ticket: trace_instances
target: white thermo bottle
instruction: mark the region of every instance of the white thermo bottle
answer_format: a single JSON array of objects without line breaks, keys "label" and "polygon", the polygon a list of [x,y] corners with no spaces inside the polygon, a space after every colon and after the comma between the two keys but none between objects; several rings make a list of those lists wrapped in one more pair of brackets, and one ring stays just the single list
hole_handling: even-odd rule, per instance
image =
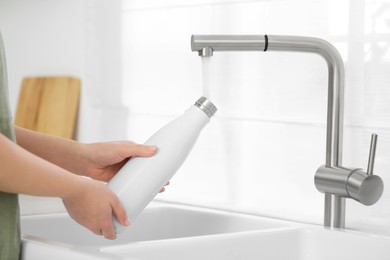
[{"label": "white thermo bottle", "polygon": [[[122,168],[111,180],[108,184],[109,188],[116,193],[125,209],[129,219],[133,222],[140,213],[159,192],[173,176],[180,167],[190,152],[198,137],[203,127],[208,123],[210,118],[218,110],[206,97],[202,97],[181,116],[172,121],[159,130],[144,143],[150,145],[156,145],[158,149],[156,154],[150,157],[136,157],[129,160]],[[113,220],[117,233],[121,233],[125,227],[119,224],[113,216]]]}]

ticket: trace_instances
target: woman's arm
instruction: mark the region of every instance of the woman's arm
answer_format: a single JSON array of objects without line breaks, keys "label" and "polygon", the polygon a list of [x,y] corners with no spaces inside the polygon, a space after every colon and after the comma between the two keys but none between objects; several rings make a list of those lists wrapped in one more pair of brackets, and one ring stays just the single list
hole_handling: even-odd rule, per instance
[{"label": "woman's arm", "polygon": [[130,141],[104,142],[100,143],[84,144],[60,137],[51,136],[15,126],[15,130],[17,142],[22,147],[36,155],[76,174],[87,176],[102,181],[109,181],[116,173],[127,161],[131,156],[152,156],[157,150],[155,146],[147,146],[134,143]]},{"label": "woman's arm", "polygon": [[[81,177],[67,173],[67,171],[47,162],[42,159],[37,157],[14,144],[2,135],[0,135],[0,190],[11,193],[23,193],[32,195],[66,197],[69,192],[69,186],[78,189],[79,185],[83,184]],[[43,178],[45,182],[42,181]]]},{"label": "woman's arm", "polygon": [[82,167],[84,165],[82,156],[82,145],[75,141],[68,139],[53,136],[40,133],[16,126],[15,127],[15,131],[17,144],[25,149],[30,152],[48,161],[72,172],[77,174],[82,175],[84,170]]},{"label": "woman's arm", "polygon": [[[130,224],[125,212],[116,195],[100,182],[75,175],[34,155],[8,140],[7,138],[0,134],[0,190],[4,192],[28,194],[32,195],[58,197],[62,199],[69,213],[77,222],[99,235],[103,234],[106,238],[113,239],[116,237],[111,218],[113,213],[122,225]],[[55,146],[47,148],[53,150]]]}]

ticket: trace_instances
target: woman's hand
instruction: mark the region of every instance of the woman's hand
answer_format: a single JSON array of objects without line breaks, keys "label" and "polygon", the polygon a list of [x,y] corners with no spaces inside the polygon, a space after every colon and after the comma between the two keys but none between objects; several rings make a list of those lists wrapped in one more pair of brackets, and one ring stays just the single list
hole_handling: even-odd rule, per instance
[{"label": "woman's hand", "polygon": [[115,228],[112,222],[112,215],[116,218],[120,224],[127,226],[130,224],[125,211],[116,195],[103,184],[98,181],[87,179],[83,179],[77,187],[67,196],[62,198],[64,204],[70,216],[77,222],[93,232],[97,235],[102,235],[107,239],[115,239],[116,237]]},{"label": "woman's hand", "polygon": [[[140,156],[145,157],[152,156],[157,152],[157,147],[155,146],[140,145],[130,141],[117,141],[115,142],[106,142],[87,144],[84,145],[84,157],[86,158],[85,163],[85,170],[84,175],[97,180],[108,182],[123,166],[132,156]],[[165,188],[163,187],[160,192],[164,192]],[[168,183],[165,185],[169,185],[169,181]]]},{"label": "woman's hand", "polygon": [[93,178],[93,179],[107,182],[114,176],[129,159],[134,156],[148,157],[154,155],[157,150],[156,146],[150,146],[142,145],[129,141],[118,141],[116,142],[108,142],[85,144],[84,147],[85,167],[83,167],[85,170],[84,175]]}]

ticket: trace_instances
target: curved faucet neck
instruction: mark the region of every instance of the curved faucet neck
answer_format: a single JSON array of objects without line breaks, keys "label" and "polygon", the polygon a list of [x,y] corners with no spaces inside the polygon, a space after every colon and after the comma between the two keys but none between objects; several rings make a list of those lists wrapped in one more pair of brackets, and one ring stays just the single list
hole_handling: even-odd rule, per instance
[{"label": "curved faucet neck", "polygon": [[343,114],[344,98],[344,68],[342,59],[336,48],[328,42],[322,39],[310,37],[294,36],[264,35],[192,35],[191,40],[191,49],[198,52],[200,56],[210,56],[217,51],[280,51],[299,52],[316,53],[325,59],[328,67],[328,97],[327,120],[327,131],[326,152],[325,165],[329,167],[336,167],[341,165],[342,157]]},{"label": "curved faucet neck", "polygon": [[[330,167],[341,167],[342,159],[343,129],[344,86],[344,67],[342,59],[339,53],[335,47],[326,41],[318,38],[297,36],[257,35],[192,35],[191,40],[191,49],[198,52],[200,56],[212,56],[214,52],[219,51],[282,51],[301,52],[316,53],[325,59],[328,67],[328,93],[327,116],[327,129],[325,166]],[[344,228],[345,224],[345,198],[329,193],[325,193],[325,209],[324,226],[331,227]]]},{"label": "curved faucet neck", "polygon": [[284,36],[268,35],[268,51],[289,51],[315,53],[324,58],[328,67],[328,96],[327,119],[327,127],[326,156],[325,165],[329,167],[334,167],[341,166],[342,162],[343,127],[344,92],[344,66],[341,56],[335,47],[328,42],[318,38],[295,36]]}]

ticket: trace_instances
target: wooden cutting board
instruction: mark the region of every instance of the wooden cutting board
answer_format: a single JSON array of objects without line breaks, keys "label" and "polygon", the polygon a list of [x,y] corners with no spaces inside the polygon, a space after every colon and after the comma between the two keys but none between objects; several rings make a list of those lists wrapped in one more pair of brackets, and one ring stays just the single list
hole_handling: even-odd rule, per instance
[{"label": "wooden cutting board", "polygon": [[47,134],[59,136],[67,138],[74,139],[78,114],[78,110],[80,94],[80,80],[72,77],[28,77],[23,80],[20,92],[15,119],[15,124],[18,126]]}]

